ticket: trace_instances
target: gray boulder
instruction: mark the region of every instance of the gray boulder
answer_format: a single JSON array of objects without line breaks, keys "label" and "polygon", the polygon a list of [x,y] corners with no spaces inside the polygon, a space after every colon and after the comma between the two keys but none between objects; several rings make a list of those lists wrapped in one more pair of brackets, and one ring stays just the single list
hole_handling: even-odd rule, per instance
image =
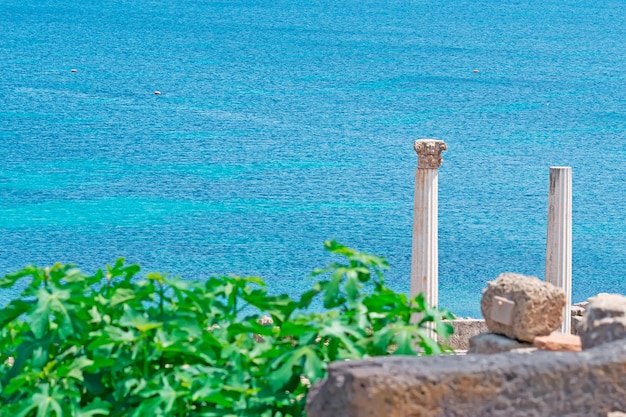
[{"label": "gray boulder", "polygon": [[549,416],[572,417],[606,417],[609,411],[626,410],[626,345],[614,342],[601,347],[581,352],[559,352],[539,351],[523,354],[509,352],[491,355],[444,355],[436,357],[399,356],[372,358],[366,360],[333,362],[328,369],[328,378],[317,385],[307,398],[307,417],[528,417]]},{"label": "gray boulder", "polygon": [[590,298],[581,325],[578,330],[580,335],[583,349],[588,349],[606,343],[622,339],[626,339],[626,297],[619,294],[608,294],[604,293]]},{"label": "gray boulder", "polygon": [[512,273],[503,273],[493,281],[488,282],[481,300],[481,310],[488,328],[491,332],[500,334],[523,341],[532,342],[535,336],[548,335],[562,324],[563,312],[566,301],[563,290],[549,283],[542,281],[535,277]]},{"label": "gray boulder", "polygon": [[523,342],[500,335],[492,333],[485,333],[474,336],[469,339],[469,347],[468,354],[491,354],[505,352],[517,349],[531,348],[533,344]]}]

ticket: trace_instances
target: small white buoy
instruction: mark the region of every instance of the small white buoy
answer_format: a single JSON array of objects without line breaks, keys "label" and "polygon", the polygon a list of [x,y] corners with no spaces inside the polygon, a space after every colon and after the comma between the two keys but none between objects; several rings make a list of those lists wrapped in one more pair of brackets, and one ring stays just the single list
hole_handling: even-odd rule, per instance
[{"label": "small white buoy", "polygon": [[154,93],[155,95],[159,95],[162,93],[159,91],[155,91]]}]

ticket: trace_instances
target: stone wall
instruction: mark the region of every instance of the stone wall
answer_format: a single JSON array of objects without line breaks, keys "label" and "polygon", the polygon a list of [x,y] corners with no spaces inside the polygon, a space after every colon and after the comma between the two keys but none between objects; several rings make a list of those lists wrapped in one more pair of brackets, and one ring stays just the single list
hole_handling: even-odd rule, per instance
[{"label": "stone wall", "polygon": [[337,362],[330,365],[328,378],[312,389],[308,399],[307,416],[312,417],[435,417],[442,416],[484,417],[566,416],[605,417],[608,412],[626,410],[626,344],[623,340],[610,343],[578,353],[538,351],[527,353],[502,353],[491,355],[420,357],[387,357],[349,362]]},{"label": "stone wall", "polygon": [[[450,346],[455,350],[460,351],[469,350],[469,342],[472,337],[489,331],[483,319],[473,319],[470,318],[466,319],[457,319],[450,321],[454,329],[454,334],[450,338],[447,343]],[[441,342],[445,343],[442,339]]]}]

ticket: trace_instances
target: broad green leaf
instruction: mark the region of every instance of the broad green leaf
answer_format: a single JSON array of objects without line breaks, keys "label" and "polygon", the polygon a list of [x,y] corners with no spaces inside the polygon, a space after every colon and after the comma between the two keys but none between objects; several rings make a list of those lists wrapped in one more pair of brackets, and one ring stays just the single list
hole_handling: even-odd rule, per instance
[{"label": "broad green leaf", "polygon": [[41,281],[42,270],[33,265],[29,265],[23,269],[14,273],[10,273],[5,275],[4,277],[0,278],[0,288],[10,288],[18,281],[22,278],[29,276],[34,277],[30,285],[34,287],[37,287]]},{"label": "broad green leaf", "polygon": [[110,343],[111,341],[116,342],[130,343],[134,342],[139,339],[140,336],[131,330],[124,330],[120,328],[111,325],[107,325],[104,329],[104,333],[102,339],[96,339],[90,344],[90,348],[92,349],[101,345],[104,344]]},{"label": "broad green leaf", "polygon": [[36,309],[31,316],[31,327],[33,332],[37,338],[41,338],[48,330],[55,316],[59,317],[59,330],[61,338],[65,338],[73,333],[72,321],[64,303],[70,296],[70,292],[66,290],[57,290],[52,293],[41,287],[37,293],[37,305]]},{"label": "broad green leaf", "polygon": [[374,332],[372,338],[373,336],[373,347],[375,350],[374,355],[379,356],[388,354],[394,337],[395,329],[392,327],[387,326],[380,330]]},{"label": "broad green leaf", "polygon": [[323,362],[313,350],[309,347],[303,347],[302,352],[304,359],[304,375],[313,383],[325,376],[325,372],[326,366]]},{"label": "broad green leaf", "polygon": [[78,411],[77,417],[91,417],[99,415],[109,415],[109,411],[112,405],[108,403],[99,398],[97,398],[85,407],[79,410]]},{"label": "broad green leaf", "polygon": [[315,297],[321,292],[321,288],[317,285],[313,289],[303,293],[300,299],[298,306],[300,309],[304,309],[308,308]]},{"label": "broad green leaf", "polygon": [[94,364],[94,361],[90,359],[85,356],[81,356],[76,358],[71,362],[67,365],[61,365],[57,372],[58,377],[62,378],[67,377],[73,378],[80,381],[83,381],[83,369],[88,367]]},{"label": "broad green leaf", "polygon": [[254,334],[262,336],[269,336],[273,335],[273,326],[265,326],[258,323],[257,318],[254,317],[238,323],[234,323],[228,326],[228,331],[231,336],[239,334]]},{"label": "broad green leaf", "polygon": [[218,405],[224,407],[232,407],[233,403],[232,399],[223,395],[221,389],[209,385],[205,385],[192,392],[191,397],[193,401],[202,401]]},{"label": "broad green leaf", "polygon": [[125,305],[124,308],[124,312],[118,323],[122,326],[134,328],[138,330],[142,333],[145,333],[151,330],[159,328],[163,326],[162,322],[150,320],[149,315],[145,313],[139,312],[132,308]]},{"label": "broad green leaf", "polygon": [[138,407],[134,411],[132,414],[133,417],[158,416],[164,416],[163,412],[161,408],[162,403],[162,399],[157,395],[153,396],[153,397],[142,400]]},{"label": "broad green leaf", "polygon": [[272,366],[273,370],[267,375],[267,379],[270,385],[274,390],[278,390],[284,387],[284,385],[297,375],[294,371],[294,367],[302,365],[302,352],[298,350],[291,352],[287,352],[275,360]]},{"label": "broad green leaf", "polygon": [[417,342],[414,338],[413,330],[409,327],[405,326],[400,326],[400,328],[395,328],[396,334],[393,340],[396,343],[397,347],[393,353],[396,355],[415,355],[416,353],[414,347]]},{"label": "broad green leaf", "polygon": [[343,274],[344,270],[342,269],[334,273],[330,281],[326,281],[321,283],[323,290],[323,304],[325,308],[330,309],[334,308],[341,305],[345,302],[345,298],[341,293],[340,285],[343,279]]},{"label": "broad green leaf", "polygon": [[14,299],[0,311],[0,328],[4,327],[10,322],[14,320],[23,314],[30,310],[35,303],[35,300]]},{"label": "broad green leaf", "polygon": [[53,413],[60,417],[64,415],[63,408],[64,397],[57,389],[53,389],[51,393],[49,384],[40,384],[35,392],[31,396],[20,402],[19,406],[20,412],[17,413],[16,417],[25,417],[29,415],[31,411],[36,410],[36,417],[45,417],[54,415]]},{"label": "broad green leaf", "polygon": [[20,392],[24,386],[32,383],[32,381],[37,379],[37,373],[31,372],[24,372],[12,378],[11,378],[5,386],[3,392],[4,394],[11,395],[16,392]]},{"label": "broad green leaf", "polygon": [[442,337],[447,340],[454,332],[454,328],[450,322],[447,322],[440,319],[439,319],[435,321],[435,329],[438,335]]},{"label": "broad green leaf", "polygon": [[136,292],[134,289],[122,288],[117,288],[114,293],[111,299],[110,303],[111,307],[124,303],[135,298],[136,298]]},{"label": "broad green leaf", "polygon": [[316,333],[317,329],[315,325],[307,321],[289,321],[282,324],[279,329],[281,337],[285,337],[287,336],[294,337],[299,337],[306,333]]},{"label": "broad green leaf", "polygon": [[356,340],[365,336],[364,330],[351,327],[342,323],[337,320],[333,320],[329,325],[320,330],[320,336],[329,336],[338,339],[346,350],[350,353],[352,357],[357,357],[361,356],[361,349],[358,348],[354,340]]},{"label": "broad green leaf", "polygon": [[346,270],[346,282],[344,287],[349,300],[354,301],[359,298],[360,292],[362,285],[359,281],[357,271],[353,270]]},{"label": "broad green leaf", "polygon": [[62,276],[63,280],[69,283],[83,282],[87,277],[86,275],[82,273],[79,269],[75,268],[72,268],[63,272]]},{"label": "broad green leaf", "polygon": [[432,338],[429,333],[428,330],[419,328],[421,329],[417,329],[417,333],[419,337],[419,345],[424,349],[424,353],[427,355],[441,354],[441,350],[440,346],[435,339]]}]

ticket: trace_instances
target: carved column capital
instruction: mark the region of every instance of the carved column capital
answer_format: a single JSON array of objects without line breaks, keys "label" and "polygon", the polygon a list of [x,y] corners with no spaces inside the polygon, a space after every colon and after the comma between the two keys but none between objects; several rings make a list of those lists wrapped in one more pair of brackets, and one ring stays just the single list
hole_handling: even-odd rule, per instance
[{"label": "carved column capital", "polygon": [[414,148],[418,156],[418,168],[427,169],[438,169],[443,161],[441,154],[441,152],[447,150],[447,146],[444,141],[432,139],[421,139],[414,142]]}]

